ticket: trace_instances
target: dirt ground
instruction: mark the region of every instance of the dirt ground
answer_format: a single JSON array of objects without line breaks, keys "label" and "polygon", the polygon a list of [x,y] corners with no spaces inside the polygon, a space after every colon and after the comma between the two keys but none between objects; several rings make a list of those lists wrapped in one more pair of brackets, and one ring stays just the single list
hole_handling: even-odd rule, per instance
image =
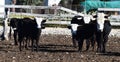
[{"label": "dirt ground", "polygon": [[[96,53],[96,50],[92,51],[91,47],[88,51],[84,51],[85,49],[85,47],[83,47],[83,52],[79,52],[78,53],[77,48],[72,47],[72,43],[71,36],[69,35],[54,35],[51,34],[47,35],[42,35],[39,42],[39,51],[37,52],[32,52],[30,47],[29,50],[27,50],[23,48],[23,51],[20,52],[18,48],[18,46],[14,46],[13,44],[13,40],[5,41],[0,41],[0,62],[120,62],[120,38],[116,37],[109,37],[109,41],[108,41],[106,49],[107,51],[108,52],[104,54],[100,54]],[[85,46],[85,43],[84,44]]]}]

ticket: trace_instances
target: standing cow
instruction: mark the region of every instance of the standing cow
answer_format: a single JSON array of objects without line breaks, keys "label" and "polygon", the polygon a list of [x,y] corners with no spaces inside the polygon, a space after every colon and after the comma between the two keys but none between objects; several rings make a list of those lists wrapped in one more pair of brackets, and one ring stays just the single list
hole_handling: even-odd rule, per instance
[{"label": "standing cow", "polygon": [[86,24],[85,23],[82,16],[76,16],[72,18],[71,22],[71,26],[68,28],[71,29],[72,37],[73,46],[76,47],[76,36],[77,26],[82,25]]},{"label": "standing cow", "polygon": [[19,43],[19,50],[21,51],[22,50],[21,46],[22,48],[22,43],[25,42],[26,42],[25,48],[26,47],[27,49],[28,39],[32,40],[31,41],[32,47],[32,52],[34,50],[34,46],[35,44],[37,51],[38,49],[38,44],[41,33],[41,30],[45,28],[44,23],[47,21],[42,18],[35,17],[34,19],[28,18],[19,19],[17,18],[12,18],[10,21],[10,25],[13,29],[14,33],[14,38],[15,44],[16,46],[18,41]]},{"label": "standing cow", "polygon": [[38,18],[36,17],[35,19],[25,18],[24,17],[23,21],[19,21],[18,24],[18,40],[20,45],[19,48],[21,52],[22,48],[21,50],[21,44],[26,36],[26,38],[30,38],[32,43],[31,42],[32,46],[32,52],[34,49],[34,43],[36,46],[37,52],[38,50],[38,44],[41,33],[41,32],[43,25],[43,24],[47,21],[42,19],[44,18]]},{"label": "standing cow", "polygon": [[[90,17],[86,18],[85,16],[76,18],[76,19],[73,18],[71,22],[71,30],[73,39],[73,45],[75,41],[74,40],[77,40],[78,41],[78,45],[79,47],[78,51],[81,51],[82,50],[83,42],[86,38],[87,42],[86,40],[87,47],[86,45],[87,50],[86,48],[87,51],[89,48],[90,42],[90,40],[93,48],[94,48],[95,41],[97,41],[97,51],[99,52],[103,52],[103,54],[106,50],[105,48],[106,44],[107,40],[108,42],[108,36],[111,30],[111,25],[109,19],[108,21],[108,16],[107,16],[102,12],[98,12],[96,16],[92,16],[89,18]],[[88,21],[92,21],[87,24],[85,22],[84,21],[86,20]],[[79,22],[82,21],[83,22],[85,23],[82,23],[81,25],[77,22]],[[81,20],[79,21],[77,21],[79,20],[77,19]]]},{"label": "standing cow", "polygon": [[17,27],[18,25],[18,21],[22,21],[22,19],[16,18],[11,18],[10,21],[10,40],[11,38],[11,33],[13,28],[13,32],[14,42],[15,45],[18,45],[18,39],[17,41],[18,37]]},{"label": "standing cow", "polygon": [[90,41],[93,48],[94,50],[94,41],[95,43],[94,38],[96,31],[96,25],[94,21],[92,21],[88,24],[85,24],[81,26],[78,26],[77,28],[76,35],[77,33],[76,38],[76,39],[78,42],[78,47],[79,47],[78,51],[82,51],[83,42],[86,38],[86,50],[88,50],[89,49]]},{"label": "standing cow", "polygon": [[111,31],[111,25],[109,20],[108,19],[108,15],[107,15],[102,12],[98,12],[97,15],[97,26],[96,39],[98,47],[97,46],[97,51],[100,52],[105,53],[106,51],[106,47],[105,49],[106,46],[106,42],[107,44],[109,34]]},{"label": "standing cow", "polygon": [[[90,27],[88,26],[90,21],[91,21],[91,17],[89,16],[84,16],[86,17],[82,16],[76,16],[72,18],[71,22],[71,26],[68,28],[71,29],[72,37],[73,46],[76,47],[76,39],[78,42],[78,38],[79,36],[84,37],[84,36],[80,34],[80,36],[77,32],[78,29],[83,29],[82,31],[84,31],[79,33],[81,33],[86,32],[84,30],[90,30],[86,28],[88,27]],[[93,42],[93,37],[89,38],[86,38],[86,42],[87,46],[86,44],[86,49],[87,51],[89,49],[90,41],[92,46],[94,49],[94,42],[93,44],[94,40]],[[90,23],[90,25],[91,25],[91,24]],[[78,27],[79,27],[80,28],[78,28]],[[84,28],[85,28],[86,29],[84,29]],[[87,27],[86,27],[86,26],[87,26]]]},{"label": "standing cow", "polygon": [[100,52],[104,53],[106,50],[105,45],[106,47],[106,43],[108,40],[108,36],[111,30],[111,25],[109,19],[108,21],[108,16],[105,16],[107,15],[102,12],[98,12],[96,18],[96,20],[92,20],[92,22],[88,24],[86,24],[82,26],[78,26],[77,31],[77,37],[79,49],[77,50],[81,51],[82,49],[82,47],[84,39],[87,39],[93,36],[94,34],[95,36],[95,38],[97,42],[97,51]]}]

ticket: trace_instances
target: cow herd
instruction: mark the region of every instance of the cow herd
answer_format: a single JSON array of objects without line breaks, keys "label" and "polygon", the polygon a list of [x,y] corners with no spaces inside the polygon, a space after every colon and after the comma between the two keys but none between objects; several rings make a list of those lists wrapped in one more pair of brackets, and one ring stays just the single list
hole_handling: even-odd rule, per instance
[{"label": "cow herd", "polygon": [[[108,40],[108,36],[111,30],[111,26],[110,22],[108,18],[109,16],[102,12],[98,12],[96,15],[88,16],[82,17],[84,16],[76,16],[72,18],[71,22],[71,26],[67,27],[70,29],[71,29],[72,36],[73,42],[73,44],[76,48],[76,42],[78,43],[78,47],[79,47],[78,51],[82,51],[83,41],[86,40],[86,50],[88,50],[90,45],[93,47],[94,50],[94,45],[96,41],[97,45],[97,52],[104,53],[106,52],[106,44]],[[86,21],[89,23],[84,22]]]},{"label": "cow herd", "polygon": [[[82,51],[82,48],[84,40],[86,40],[86,50],[88,50],[90,45],[94,48],[95,43],[97,43],[97,52],[104,53],[106,52],[106,48],[105,47],[108,40],[108,36],[111,30],[111,25],[109,20],[108,19],[108,15],[106,15],[106,14],[102,12],[98,12],[96,15],[86,16],[75,16],[72,18],[70,26],[67,27],[70,29],[71,29],[72,37],[73,46],[76,47],[77,47],[77,43],[78,45],[78,51]],[[45,19],[37,17],[33,18],[11,18],[10,21],[10,39],[11,37],[11,32],[13,28],[14,45],[19,45],[19,50],[22,51],[22,46],[23,46],[27,49],[28,49],[28,45],[31,45],[32,47],[32,51],[34,51],[34,47],[36,47],[36,51],[38,51],[38,44],[42,29],[46,28],[45,27],[44,25],[46,21]]]}]

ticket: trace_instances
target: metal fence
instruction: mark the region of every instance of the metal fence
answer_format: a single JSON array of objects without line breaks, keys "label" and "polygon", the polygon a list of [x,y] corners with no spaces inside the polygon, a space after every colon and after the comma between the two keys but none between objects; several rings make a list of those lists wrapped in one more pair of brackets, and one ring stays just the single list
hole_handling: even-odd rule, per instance
[{"label": "metal fence", "polygon": [[[59,6],[52,6],[54,7],[48,6],[36,6],[22,5],[0,5],[0,7],[8,8],[12,8],[12,9],[16,8],[20,9],[23,8],[21,9],[26,9],[29,11],[27,12],[21,12],[23,11],[19,12],[9,12],[11,13],[9,15],[13,14],[15,15],[19,15],[23,16],[21,15],[32,16],[41,17],[49,19],[50,20],[46,22],[48,24],[70,24],[70,21],[67,20],[72,20],[70,19],[76,15],[84,16],[84,14],[82,13],[80,13],[76,11],[63,7]],[[112,16],[111,18],[110,16],[111,24],[115,26],[120,26],[120,18],[119,20],[120,16]],[[36,13],[38,14],[34,13],[35,8],[36,9],[43,9],[48,11],[48,13],[44,12],[46,13]],[[99,10],[110,11],[108,10],[113,11],[120,11],[120,9],[108,9],[101,8],[97,9]],[[51,14],[50,11],[51,9],[55,11],[52,12],[55,12]],[[53,21],[49,21],[52,20],[55,20]],[[3,16],[4,16],[4,15],[2,12]]]}]

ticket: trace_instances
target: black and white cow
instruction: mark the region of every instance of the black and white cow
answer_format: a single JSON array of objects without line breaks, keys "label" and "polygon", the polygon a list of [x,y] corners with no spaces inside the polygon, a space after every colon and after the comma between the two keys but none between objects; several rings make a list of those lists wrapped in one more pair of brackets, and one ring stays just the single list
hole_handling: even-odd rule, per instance
[{"label": "black and white cow", "polygon": [[[88,23],[89,25],[90,20],[91,22],[91,17],[89,16],[84,17],[82,16],[76,16],[72,18],[71,22],[71,26],[68,28],[71,29],[72,37],[73,46],[76,47],[76,39],[78,42],[77,38],[78,36],[82,36],[80,35],[82,34],[78,35],[77,30],[78,30],[78,26],[82,28],[83,30],[84,26],[86,29],[88,27],[85,27]],[[87,46],[86,44],[86,50],[88,50],[89,49],[90,41],[93,48],[94,44],[93,41],[94,43],[92,36],[91,38],[87,39],[89,38],[86,38],[86,42]],[[84,30],[86,30],[85,28]],[[81,33],[83,33],[82,31]]]},{"label": "black and white cow", "polygon": [[19,48],[21,52],[21,44],[24,40],[25,36],[26,38],[30,38],[32,42],[31,45],[32,43],[32,52],[34,49],[34,43],[38,52],[38,44],[41,33],[41,31],[43,27],[43,24],[47,21],[42,19],[44,18],[40,18],[36,17],[35,19],[25,18],[24,17],[23,21],[19,21],[18,24],[19,24],[18,27],[18,40],[20,45]]},{"label": "black and white cow", "polygon": [[85,24],[85,23],[82,16],[74,16],[71,21],[71,25],[67,28],[71,29],[72,37],[73,46],[76,47],[76,33],[78,24],[79,25],[81,25]]},{"label": "black and white cow", "polygon": [[96,39],[98,47],[97,46],[97,51],[100,52],[105,53],[106,51],[106,47],[105,49],[106,46],[106,42],[107,44],[109,34],[111,31],[111,27],[110,20],[108,20],[108,15],[107,15],[102,12],[98,12],[97,15],[97,26]]},{"label": "black and white cow", "polygon": [[[21,52],[22,48],[21,49],[22,45],[22,41],[23,43],[25,40],[26,44],[25,46],[27,49],[28,39],[32,40],[31,41],[32,47],[32,52],[34,49],[33,45],[34,47],[34,43],[38,51],[38,44],[41,33],[41,30],[45,28],[44,23],[47,21],[42,18],[35,17],[34,19],[26,18],[21,19],[13,18],[11,19],[11,23],[10,24],[14,31],[14,40],[16,45],[18,41],[19,43],[19,49]],[[17,38],[18,35],[18,40]]]}]

